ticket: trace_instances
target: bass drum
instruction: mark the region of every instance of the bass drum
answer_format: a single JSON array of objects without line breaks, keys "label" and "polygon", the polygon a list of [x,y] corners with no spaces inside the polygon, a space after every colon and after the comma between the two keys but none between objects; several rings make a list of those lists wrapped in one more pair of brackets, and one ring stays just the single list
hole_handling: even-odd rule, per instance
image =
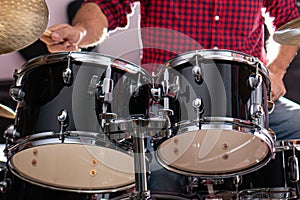
[{"label": "bass drum", "polygon": [[162,65],[157,75],[157,84],[162,86],[162,92],[164,99],[168,99],[169,107],[174,113],[173,121],[174,133],[172,137],[163,139],[158,146],[156,155],[160,163],[166,168],[177,173],[193,176],[211,177],[229,177],[244,174],[258,169],[268,163],[274,152],[274,136],[269,132],[268,123],[268,115],[271,103],[270,98],[270,82],[267,69],[258,59],[239,52],[223,50],[199,50],[185,53],[174,58]]},{"label": "bass drum", "polygon": [[239,199],[299,199],[299,168],[300,166],[298,160],[300,157],[300,140],[284,140],[275,142],[276,152],[274,160],[272,160],[265,166],[259,170],[245,175],[242,180],[242,183],[240,187],[241,191],[239,193]]},{"label": "bass drum", "polygon": [[[8,132],[18,133],[20,139],[13,139],[8,149],[8,165],[11,172],[19,178],[35,185],[62,191],[86,193],[97,193],[122,191],[134,187],[135,180],[134,171],[134,159],[130,148],[126,149],[119,148],[106,137],[101,126],[99,114],[113,112],[122,117],[130,117],[131,114],[144,115],[148,114],[148,97],[146,93],[141,96],[135,92],[140,85],[147,85],[150,79],[146,72],[139,67],[126,61],[103,55],[92,53],[58,53],[38,57],[25,64],[15,75],[15,83],[10,91],[12,97],[18,101],[15,125]],[[138,100],[142,103],[134,108],[131,104]],[[99,100],[103,104],[101,108],[97,107]]]}]

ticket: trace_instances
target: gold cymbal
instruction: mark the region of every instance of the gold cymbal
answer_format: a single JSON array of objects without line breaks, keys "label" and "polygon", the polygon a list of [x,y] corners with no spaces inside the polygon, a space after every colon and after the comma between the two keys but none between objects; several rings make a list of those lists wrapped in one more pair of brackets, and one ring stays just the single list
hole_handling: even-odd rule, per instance
[{"label": "gold cymbal", "polygon": [[8,118],[10,119],[14,119],[15,117],[15,112],[10,108],[1,104],[0,105],[0,117]]},{"label": "gold cymbal", "polygon": [[44,0],[0,0],[0,54],[3,54],[19,50],[31,44],[37,40],[43,33],[45,31],[48,24],[49,15],[48,8]]},{"label": "gold cymbal", "polygon": [[297,18],[293,20],[282,26],[276,31],[275,32],[273,36],[274,41],[275,41],[281,44],[296,46],[300,45],[300,18]]}]

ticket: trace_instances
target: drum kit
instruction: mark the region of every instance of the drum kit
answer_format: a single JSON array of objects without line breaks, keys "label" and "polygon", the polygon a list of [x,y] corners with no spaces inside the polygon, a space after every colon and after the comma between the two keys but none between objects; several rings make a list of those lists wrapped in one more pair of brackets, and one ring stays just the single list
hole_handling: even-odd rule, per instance
[{"label": "drum kit", "polygon": [[[277,141],[274,132],[268,127],[269,115],[275,106],[271,99],[271,86],[268,71],[264,64],[256,58],[240,52],[228,50],[195,50],[174,57],[160,66],[156,74],[149,75],[142,67],[121,59],[95,53],[79,52],[57,53],[40,56],[24,64],[14,75],[14,82],[9,92],[11,96],[17,103],[16,112],[0,104],[0,117],[15,119],[14,123],[3,133],[5,142],[4,154],[7,160],[2,168],[3,177],[0,186],[2,194],[14,189],[14,180],[19,179],[23,182],[54,191],[90,194],[114,194],[117,199],[294,199],[299,195],[299,172],[298,157],[299,141]],[[31,44],[45,31],[48,19],[48,11],[44,0],[31,0],[29,1],[0,1],[1,19],[3,26],[0,30],[0,54],[19,50]],[[184,193],[179,197],[173,194],[155,194],[149,186],[148,182],[155,170],[151,168],[153,161],[161,169],[173,174],[185,177]],[[300,21],[296,19],[280,28],[274,35],[275,41],[284,44],[300,45],[298,29]],[[163,180],[158,177],[157,184]],[[21,26],[24,32],[18,30]]]}]

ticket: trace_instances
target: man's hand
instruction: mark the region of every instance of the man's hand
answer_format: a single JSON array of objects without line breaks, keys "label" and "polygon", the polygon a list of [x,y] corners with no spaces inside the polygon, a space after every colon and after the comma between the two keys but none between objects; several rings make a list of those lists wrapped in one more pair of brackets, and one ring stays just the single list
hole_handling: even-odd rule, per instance
[{"label": "man's hand", "polygon": [[272,96],[272,100],[275,101],[286,94],[286,89],[284,84],[283,79],[285,72],[286,71],[282,72],[278,71],[277,72],[272,70],[274,69],[271,66],[269,69],[269,76],[271,82]]},{"label": "man's hand", "polygon": [[80,51],[78,45],[85,34],[83,30],[72,26],[67,24],[57,24],[47,29],[44,34],[40,37],[40,40],[46,44],[48,49],[51,53],[57,52],[61,52]]},{"label": "man's hand", "polygon": [[44,34],[39,39],[46,44],[48,49],[51,53],[58,52],[63,52],[78,51],[82,48],[86,48],[88,47],[95,46],[106,38],[108,29],[108,21],[106,17],[98,5],[94,3],[89,2],[82,5],[76,14],[72,22],[72,25],[64,24],[59,24],[52,26],[46,30]]}]

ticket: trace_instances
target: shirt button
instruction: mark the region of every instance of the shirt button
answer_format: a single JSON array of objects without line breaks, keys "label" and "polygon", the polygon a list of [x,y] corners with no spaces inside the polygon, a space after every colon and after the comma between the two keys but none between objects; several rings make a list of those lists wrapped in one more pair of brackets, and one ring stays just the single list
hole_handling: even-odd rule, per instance
[{"label": "shirt button", "polygon": [[217,15],[214,17],[215,21],[219,21],[220,17],[221,16]]},{"label": "shirt button", "polygon": [[214,46],[213,49],[218,50],[218,47],[216,46]]}]

